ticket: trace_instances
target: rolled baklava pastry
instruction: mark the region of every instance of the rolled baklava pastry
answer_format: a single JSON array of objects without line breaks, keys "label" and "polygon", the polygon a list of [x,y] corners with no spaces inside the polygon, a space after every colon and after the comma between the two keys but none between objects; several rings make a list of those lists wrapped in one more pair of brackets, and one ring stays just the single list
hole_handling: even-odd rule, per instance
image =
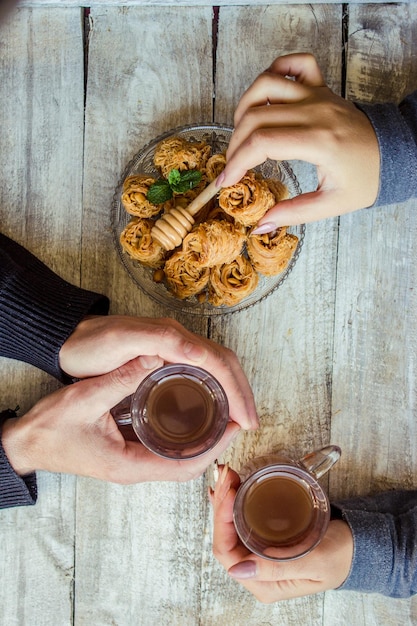
[{"label": "rolled baklava pastry", "polygon": [[207,286],[210,274],[210,269],[197,265],[194,253],[185,254],[181,251],[177,251],[166,261],[164,269],[166,282],[169,289],[177,298],[182,299],[198,294]]},{"label": "rolled baklava pastry", "polygon": [[250,235],[247,239],[246,246],[249,257],[255,269],[261,274],[267,276],[273,276],[278,274],[285,270],[298,244],[298,238],[294,235],[286,232],[286,227],[282,227],[270,233],[259,235]]},{"label": "rolled baklava pastry", "polygon": [[180,137],[171,137],[171,138],[161,141],[155,149],[154,158],[154,164],[161,172],[162,176],[167,177],[172,169],[176,169],[180,171],[189,170],[204,170],[207,161],[211,152],[210,146],[204,142],[192,142]]},{"label": "rolled baklava pastry", "polygon": [[232,186],[221,189],[218,201],[221,208],[238,222],[246,226],[250,226],[255,225],[268,209],[272,208],[276,203],[274,194],[270,189],[266,180],[256,177],[255,172],[248,172],[239,182]]},{"label": "rolled baklava pastry", "polygon": [[151,230],[154,222],[151,220],[134,217],[127,225],[120,236],[120,242],[123,249],[130,257],[140,262],[144,265],[153,268],[159,268],[163,266],[166,252],[164,248],[151,237]]},{"label": "rolled baklava pastry", "polygon": [[238,256],[241,252],[243,244],[246,239],[245,229],[238,225],[222,220],[210,220],[197,225],[193,229],[185,238],[183,242],[183,251],[187,254],[191,252],[195,254],[195,262],[202,267],[213,267],[225,263],[229,263]]},{"label": "rolled baklava pastry", "polygon": [[[207,221],[210,220],[216,220],[220,221],[223,220],[231,223],[235,223],[233,217],[225,213],[218,205],[219,204],[214,204],[214,205],[210,210],[208,213],[207,217]],[[241,228],[244,229],[243,225]]]},{"label": "rolled baklava pastry", "polygon": [[210,157],[207,162],[205,170],[207,178],[210,183],[218,177],[225,167],[226,163],[226,157],[224,153],[219,153]]},{"label": "rolled baklava pastry", "polygon": [[249,260],[242,255],[240,255],[231,262],[212,268],[210,274],[209,292],[208,297],[209,302],[215,306],[222,306],[220,305],[232,306],[249,296],[256,288],[259,280],[258,275]]},{"label": "rolled baklava pastry", "polygon": [[172,206],[169,202],[159,205],[152,204],[145,198],[151,185],[155,182],[155,178],[147,175],[133,175],[126,178],[123,184],[123,188],[122,192],[121,201],[127,213],[142,218],[149,218],[157,215],[162,210],[168,210]]}]

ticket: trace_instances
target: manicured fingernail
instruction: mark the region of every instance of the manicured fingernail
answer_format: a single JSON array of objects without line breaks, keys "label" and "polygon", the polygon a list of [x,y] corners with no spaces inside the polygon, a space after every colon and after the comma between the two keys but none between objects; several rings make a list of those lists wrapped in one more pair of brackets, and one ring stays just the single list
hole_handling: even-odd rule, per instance
[{"label": "manicured fingernail", "polygon": [[256,576],[257,570],[256,562],[248,560],[249,561],[243,561],[233,566],[228,570],[228,574],[233,578],[240,579],[248,579],[252,578]]},{"label": "manicured fingernail", "polygon": [[216,181],[216,187],[221,187],[223,182],[224,182],[225,178],[225,172],[222,172],[218,177]]},{"label": "manicured fingernail", "polygon": [[144,369],[148,369],[150,370],[155,369],[163,364],[163,362],[161,358],[155,355],[143,355],[139,357],[139,359],[141,364]]},{"label": "manicured fingernail", "polygon": [[219,477],[218,482],[219,487],[223,485],[227,476],[229,470],[229,466],[227,462],[223,467]]},{"label": "manicured fingernail", "polygon": [[274,223],[270,222],[266,222],[266,223],[260,225],[253,229],[250,234],[253,235],[257,235],[269,233],[277,229],[277,225]]},{"label": "manicured fingernail", "polygon": [[205,347],[195,344],[191,342],[187,342],[184,346],[184,353],[189,359],[193,361],[200,362],[204,361],[207,356],[207,350]]},{"label": "manicured fingernail", "polygon": [[219,478],[219,467],[217,459],[216,458],[213,464],[213,476],[214,484],[215,486]]}]

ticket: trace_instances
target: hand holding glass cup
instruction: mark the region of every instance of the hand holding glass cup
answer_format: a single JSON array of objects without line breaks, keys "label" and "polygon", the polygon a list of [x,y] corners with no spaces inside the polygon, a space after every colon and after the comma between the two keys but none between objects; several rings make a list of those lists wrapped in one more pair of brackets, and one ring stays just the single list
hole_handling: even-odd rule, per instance
[{"label": "hand holding glass cup", "polygon": [[305,555],[315,548],[325,535],[330,519],[330,504],[327,496],[318,481],[340,458],[341,451],[338,446],[329,445],[294,461],[284,453],[260,457],[247,464],[240,473],[242,482],[237,492],[234,504],[233,519],[237,534],[244,545],[253,553],[263,558],[278,561],[292,560]]},{"label": "hand holding glass cup", "polygon": [[182,460],[195,458],[212,449],[220,440],[225,431],[229,418],[229,407],[226,394],[219,382],[208,372],[200,368],[184,364],[173,364],[164,366],[152,372],[142,381],[133,395],[125,399],[111,410],[113,417],[120,428],[131,426],[140,442],[158,456],[169,459]]}]

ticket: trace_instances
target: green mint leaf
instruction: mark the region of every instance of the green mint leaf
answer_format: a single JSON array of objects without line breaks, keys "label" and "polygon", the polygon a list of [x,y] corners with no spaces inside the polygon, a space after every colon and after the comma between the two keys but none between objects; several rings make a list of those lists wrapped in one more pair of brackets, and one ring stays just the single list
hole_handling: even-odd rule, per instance
[{"label": "green mint leaf", "polygon": [[169,172],[168,177],[168,183],[172,186],[174,186],[179,183],[181,179],[181,175],[178,169],[173,169]]},{"label": "green mint leaf", "polygon": [[146,199],[153,204],[157,205],[165,202],[171,199],[173,195],[173,192],[168,181],[164,179],[159,179],[154,183],[150,186],[146,196]]},{"label": "green mint leaf", "polygon": [[202,173],[197,170],[188,170],[180,173],[180,180],[174,184],[172,182],[171,186],[174,192],[179,193],[184,193],[193,188],[199,184],[202,178]]}]

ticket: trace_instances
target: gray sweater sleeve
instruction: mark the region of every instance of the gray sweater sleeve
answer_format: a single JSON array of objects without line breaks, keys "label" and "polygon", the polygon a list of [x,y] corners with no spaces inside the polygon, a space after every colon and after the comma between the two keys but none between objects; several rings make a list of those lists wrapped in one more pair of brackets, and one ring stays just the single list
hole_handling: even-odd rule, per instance
[{"label": "gray sweater sleeve", "polygon": [[347,579],[339,589],[380,594],[396,598],[405,598],[417,593],[417,491],[398,490],[385,492],[372,496],[355,498],[332,504],[333,512],[348,523],[352,531],[354,542],[354,552],[351,570]]},{"label": "gray sweater sleeve", "polygon": [[417,197],[417,90],[404,99],[399,106],[390,103],[373,105],[356,103],[357,107],[367,115],[374,128],[379,143],[381,164],[379,193],[374,206],[381,206],[401,202]]}]

